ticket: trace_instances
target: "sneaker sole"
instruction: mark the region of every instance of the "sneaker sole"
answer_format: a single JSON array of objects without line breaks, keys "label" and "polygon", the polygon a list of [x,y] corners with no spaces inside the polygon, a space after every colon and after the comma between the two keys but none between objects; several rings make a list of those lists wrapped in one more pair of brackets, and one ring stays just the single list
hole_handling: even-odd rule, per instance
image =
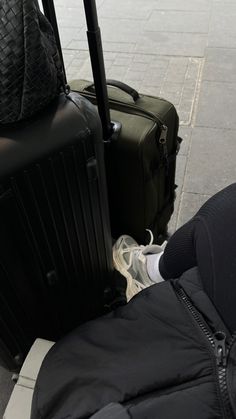
[{"label": "sneaker sole", "polygon": [[127,302],[135,295],[140,291],[138,290],[134,294],[133,289],[133,284],[134,280],[131,274],[123,267],[119,257],[118,251],[116,250],[117,249],[113,250],[113,257],[114,267],[126,278],[127,282],[127,291],[126,289]]}]

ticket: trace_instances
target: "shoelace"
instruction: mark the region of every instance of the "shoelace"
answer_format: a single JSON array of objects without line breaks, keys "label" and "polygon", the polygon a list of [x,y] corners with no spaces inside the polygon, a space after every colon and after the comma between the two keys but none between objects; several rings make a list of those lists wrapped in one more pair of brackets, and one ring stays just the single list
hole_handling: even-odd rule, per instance
[{"label": "shoelace", "polygon": [[147,288],[147,285],[139,282],[140,281],[134,280],[134,283],[138,291],[138,292],[143,290],[143,289]]},{"label": "shoelace", "polygon": [[[122,255],[126,253],[130,253],[128,263],[126,263],[126,265],[127,271],[131,267],[133,262],[134,252],[137,252],[137,257],[139,258],[144,249],[148,246],[152,245],[154,240],[153,234],[151,230],[147,229],[146,229],[150,234],[151,238],[149,244],[145,246],[144,245],[134,246],[127,247],[127,248],[122,250]],[[145,286],[144,285],[141,289],[145,288]]]}]

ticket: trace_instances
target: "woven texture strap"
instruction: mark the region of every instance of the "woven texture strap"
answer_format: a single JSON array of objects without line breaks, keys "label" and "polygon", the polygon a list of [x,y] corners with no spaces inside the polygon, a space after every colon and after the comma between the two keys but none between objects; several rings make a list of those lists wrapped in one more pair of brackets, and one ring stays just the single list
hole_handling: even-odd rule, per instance
[{"label": "woven texture strap", "polygon": [[12,123],[30,117],[43,108],[59,93],[62,82],[62,69],[52,29],[45,17],[40,11],[37,0],[0,0],[0,124]]}]

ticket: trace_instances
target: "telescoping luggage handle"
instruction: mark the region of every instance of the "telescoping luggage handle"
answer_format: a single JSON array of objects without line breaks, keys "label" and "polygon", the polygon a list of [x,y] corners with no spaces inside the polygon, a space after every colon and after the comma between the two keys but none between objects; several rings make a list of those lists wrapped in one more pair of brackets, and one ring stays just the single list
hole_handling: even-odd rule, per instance
[{"label": "telescoping luggage handle", "polygon": [[[98,23],[96,4],[95,0],[84,0],[84,5],[87,24],[87,34],[94,81],[96,93],[98,109],[102,125],[104,141],[108,142],[117,136],[121,128],[121,124],[117,122],[111,122],[110,115],[108,98],[106,82],[104,61],[100,29]],[[65,84],[66,82],[66,77],[60,40],[54,4],[54,0],[42,0],[43,7],[45,15],[48,19],[52,26],[54,31],[56,40],[62,63],[65,77]]]},{"label": "telescoping luggage handle", "polygon": [[121,124],[118,122],[111,122],[107,89],[106,82],[105,69],[101,36],[101,32],[98,23],[97,11],[96,4],[95,0],[84,0],[84,5],[87,24],[87,35],[88,41],[93,75],[96,94],[98,109],[102,124],[104,140],[108,142],[116,138],[121,128]]},{"label": "telescoping luggage handle", "polygon": [[111,138],[113,131],[113,127],[111,123],[110,117],[110,113],[108,103],[108,96],[106,84],[105,79],[105,70],[102,46],[101,35],[100,29],[98,25],[98,21],[96,5],[95,0],[84,0],[84,6],[87,24],[87,35],[91,62],[94,81],[96,93],[98,109],[100,116],[103,128],[104,139],[107,141]]}]

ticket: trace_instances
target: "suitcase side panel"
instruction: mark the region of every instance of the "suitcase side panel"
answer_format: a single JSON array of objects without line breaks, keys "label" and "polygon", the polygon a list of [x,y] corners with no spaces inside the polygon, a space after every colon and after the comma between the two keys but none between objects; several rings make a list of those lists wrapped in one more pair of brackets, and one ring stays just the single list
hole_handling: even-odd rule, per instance
[{"label": "suitcase side panel", "polygon": [[48,339],[55,340],[80,323],[103,313],[103,292],[108,280],[109,273],[107,260],[108,246],[103,228],[104,220],[102,197],[100,189],[100,176],[91,136],[85,135],[83,139],[75,139],[75,144],[39,161],[13,176],[3,185],[11,200],[6,201],[0,200],[1,219],[0,224],[2,232],[5,224],[5,235],[1,234],[0,241],[0,249],[5,249],[5,253],[1,252],[0,265],[4,265],[4,272],[11,281],[8,281],[1,272],[1,280],[5,284],[1,287],[0,300],[7,302],[7,307],[0,305],[0,321],[8,325],[9,333],[3,330],[0,337],[14,358],[20,354],[22,359],[35,338],[39,336]]}]

